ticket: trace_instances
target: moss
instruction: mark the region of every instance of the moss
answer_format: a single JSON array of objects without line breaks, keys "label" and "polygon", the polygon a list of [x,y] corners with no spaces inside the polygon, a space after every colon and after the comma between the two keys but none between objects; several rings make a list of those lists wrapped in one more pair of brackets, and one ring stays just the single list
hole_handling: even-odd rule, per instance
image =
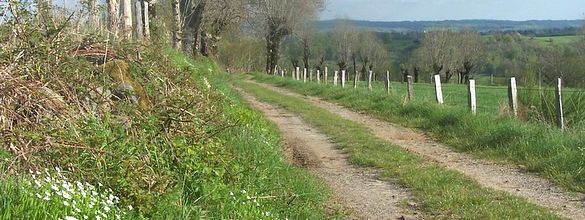
[{"label": "moss", "polygon": [[145,109],[150,109],[151,105],[150,101],[142,85],[133,79],[130,73],[130,68],[129,64],[125,61],[121,60],[114,60],[105,64],[104,69],[106,73],[110,76],[115,84],[122,85],[127,84],[131,85],[135,93],[138,98],[138,103],[140,108],[144,110]]}]

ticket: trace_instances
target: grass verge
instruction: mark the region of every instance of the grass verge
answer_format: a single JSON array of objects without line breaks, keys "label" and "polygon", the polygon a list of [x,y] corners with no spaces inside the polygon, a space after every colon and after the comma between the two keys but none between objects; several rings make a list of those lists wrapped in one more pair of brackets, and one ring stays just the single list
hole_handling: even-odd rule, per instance
[{"label": "grass verge", "polygon": [[555,128],[548,127],[542,124],[529,122],[521,122],[506,116],[495,117],[491,115],[479,114],[475,116],[469,113],[465,108],[442,106],[422,100],[405,103],[403,97],[394,93],[389,95],[381,91],[370,92],[365,89],[344,89],[330,85],[326,86],[309,83],[305,84],[300,82],[262,75],[255,75],[256,80],[291,89],[302,94],[321,97],[356,111],[366,112],[381,119],[409,127],[414,127],[424,130],[436,139],[462,152],[470,152],[478,156],[501,162],[511,163],[525,167],[529,171],[539,173],[550,180],[567,189],[579,192],[585,192],[585,141],[581,132],[568,132],[564,133]]}]

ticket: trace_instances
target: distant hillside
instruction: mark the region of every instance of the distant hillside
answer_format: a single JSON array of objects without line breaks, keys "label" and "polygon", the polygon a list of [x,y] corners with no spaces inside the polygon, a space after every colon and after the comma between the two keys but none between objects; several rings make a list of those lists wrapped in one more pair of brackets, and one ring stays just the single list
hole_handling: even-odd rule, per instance
[{"label": "distant hillside", "polygon": [[[348,20],[357,27],[373,29],[377,31],[389,32],[393,31],[398,32],[421,31],[433,28],[445,28],[456,29],[471,28],[480,32],[507,31],[525,31],[559,29],[576,29],[583,26],[585,24],[585,20],[542,20],[520,21],[498,20],[457,20],[435,21],[411,21],[389,22],[381,22],[353,20]],[[326,20],[324,21],[317,21],[318,30],[325,31],[333,29],[339,20]]]}]

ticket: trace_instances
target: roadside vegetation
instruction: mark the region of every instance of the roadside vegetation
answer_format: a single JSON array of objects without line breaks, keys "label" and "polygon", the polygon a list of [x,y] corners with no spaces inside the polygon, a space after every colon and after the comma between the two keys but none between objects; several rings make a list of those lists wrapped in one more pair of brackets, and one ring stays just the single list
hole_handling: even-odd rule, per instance
[{"label": "roadside vegetation", "polygon": [[203,57],[194,60],[170,48],[166,40],[155,34],[150,41],[138,42],[129,40],[109,41],[107,35],[79,31],[67,17],[53,17],[50,24],[40,23],[37,16],[22,5],[13,5],[18,13],[0,25],[0,198],[0,219],[198,219],[202,218],[225,219],[315,219],[337,218],[335,211],[325,206],[328,199],[327,188],[307,172],[289,164],[283,158],[277,129],[258,113],[250,109],[228,86],[226,77],[211,59]]},{"label": "roadside vegetation", "polygon": [[302,94],[318,96],[360,112],[366,112],[381,119],[406,126],[418,128],[427,132],[436,139],[460,151],[467,152],[494,160],[518,165],[531,172],[539,173],[559,185],[574,191],[585,192],[585,176],[582,171],[585,166],[585,154],[583,154],[583,135],[582,131],[564,132],[537,122],[525,122],[514,119],[507,114],[500,115],[484,114],[472,115],[465,107],[449,106],[441,106],[427,100],[416,99],[412,102],[406,102],[402,94],[393,93],[388,95],[385,91],[377,90],[371,92],[364,88],[356,89],[335,87],[331,84],[326,86],[313,83],[306,83],[258,74],[253,77],[259,81],[273,84],[293,90]]},{"label": "roadside vegetation", "polygon": [[558,217],[552,214],[547,210],[532,204],[523,199],[511,196],[505,193],[483,188],[479,184],[457,172],[448,170],[400,148],[377,138],[364,127],[354,122],[346,120],[326,110],[314,106],[309,103],[298,98],[280,94],[252,83],[240,81],[236,84],[262,101],[279,106],[298,114],[307,122],[311,124],[332,139],[336,146],[349,153],[351,162],[361,166],[381,169],[383,178],[404,186],[410,190],[418,202],[416,208],[423,212],[424,218],[487,219],[498,219],[502,218],[511,219],[517,218],[540,219],[558,219]]}]

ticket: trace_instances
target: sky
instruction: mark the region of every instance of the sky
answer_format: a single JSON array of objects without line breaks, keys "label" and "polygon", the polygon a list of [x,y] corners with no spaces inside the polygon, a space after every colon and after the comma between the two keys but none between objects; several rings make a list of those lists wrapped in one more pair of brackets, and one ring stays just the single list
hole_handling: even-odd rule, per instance
[{"label": "sky", "polygon": [[327,20],[339,18],[347,18],[359,20],[382,21],[418,21],[479,19],[516,20],[516,21],[533,20],[560,20],[585,19],[585,0],[473,0],[327,0],[327,8],[320,15],[320,20]]}]

